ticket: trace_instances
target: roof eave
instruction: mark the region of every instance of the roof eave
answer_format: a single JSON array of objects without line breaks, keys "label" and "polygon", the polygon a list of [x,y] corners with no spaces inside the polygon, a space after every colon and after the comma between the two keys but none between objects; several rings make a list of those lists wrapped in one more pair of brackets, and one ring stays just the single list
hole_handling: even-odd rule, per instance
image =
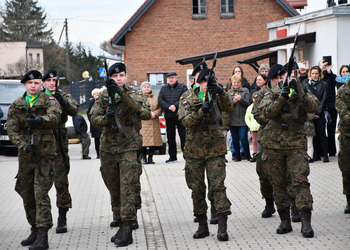
[{"label": "roof eave", "polygon": [[283,0],[276,0],[277,4],[278,2],[284,10],[287,11],[288,14],[292,16],[296,16],[300,14],[296,11],[297,10]]},{"label": "roof eave", "polygon": [[156,0],[147,0],[124,25],[116,34],[111,40],[111,43],[114,45],[124,45],[119,43],[124,40],[123,38],[125,37],[126,33],[131,31],[133,26],[149,8],[155,1]]}]

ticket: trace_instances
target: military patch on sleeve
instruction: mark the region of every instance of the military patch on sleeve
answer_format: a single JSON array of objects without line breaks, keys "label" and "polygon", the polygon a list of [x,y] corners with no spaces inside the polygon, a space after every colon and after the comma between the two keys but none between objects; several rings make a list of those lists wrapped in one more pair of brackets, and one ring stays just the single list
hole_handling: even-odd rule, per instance
[{"label": "military patch on sleeve", "polygon": [[55,97],[51,97],[50,95],[49,99],[52,100],[57,99]]},{"label": "military patch on sleeve", "polygon": [[11,109],[11,105],[10,104],[8,108]]},{"label": "military patch on sleeve", "polygon": [[269,95],[268,91],[267,93],[264,94],[264,96]]},{"label": "military patch on sleeve", "polygon": [[71,94],[67,94],[67,96],[71,96]]},{"label": "military patch on sleeve", "polygon": [[142,95],[142,92],[137,93],[140,95]]},{"label": "military patch on sleeve", "polygon": [[183,100],[183,96],[182,97],[181,95],[180,100]]},{"label": "military patch on sleeve", "polygon": [[185,105],[189,102],[185,101],[181,104]]},{"label": "military patch on sleeve", "polygon": [[132,91],[131,92],[131,93],[135,93],[137,91],[134,90]]}]

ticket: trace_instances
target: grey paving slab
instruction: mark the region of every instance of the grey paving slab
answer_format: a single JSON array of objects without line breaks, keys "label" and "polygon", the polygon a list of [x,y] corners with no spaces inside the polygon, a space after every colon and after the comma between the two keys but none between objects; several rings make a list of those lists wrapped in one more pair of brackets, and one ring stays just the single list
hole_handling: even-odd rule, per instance
[{"label": "grey paving slab", "polygon": [[[232,213],[228,220],[228,232],[230,238],[228,242],[220,242],[216,239],[217,225],[209,225],[210,235],[203,239],[193,239],[192,235],[197,230],[197,224],[193,222],[191,193],[186,184],[184,174],[184,161],[180,152],[177,163],[165,164],[168,155],[154,155],[156,164],[144,166],[144,171],[141,178],[143,206],[138,213],[139,228],[133,232],[134,243],[123,249],[272,249],[350,249],[350,216],[343,213],[345,202],[345,197],[342,193],[341,175],[337,163],[337,157],[331,157],[329,163],[317,162],[310,164],[311,173],[309,177],[314,203],[312,222],[316,237],[309,239],[303,238],[300,232],[301,223],[293,223],[293,232],[285,235],[277,235],[275,231],[279,223],[278,215],[274,214],[272,218],[263,219],[260,215],[265,205],[260,193],[258,177],[255,170],[255,164],[244,161],[237,163],[230,160],[227,164],[227,171],[226,183],[228,196],[232,203]],[[100,163],[90,146],[92,160],[80,160],[80,145],[70,145],[71,171],[69,176],[73,207],[68,213],[68,233],[59,235],[55,233],[57,214],[55,191],[53,187],[50,192],[52,207],[54,226],[49,232],[49,239],[50,249],[116,249],[115,245],[109,241],[117,230],[108,226],[112,218],[109,193],[104,184],[99,171]],[[0,207],[0,249],[27,249],[20,245],[20,241],[29,235],[29,226],[26,220],[21,198],[14,190],[15,180],[17,169],[17,157],[12,157],[0,155],[0,196],[1,200]]]}]

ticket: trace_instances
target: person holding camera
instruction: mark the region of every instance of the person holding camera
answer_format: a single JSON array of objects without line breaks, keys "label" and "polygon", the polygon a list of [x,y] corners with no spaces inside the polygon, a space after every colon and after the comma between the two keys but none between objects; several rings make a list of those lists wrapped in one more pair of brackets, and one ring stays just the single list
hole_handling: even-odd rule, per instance
[{"label": "person holding camera", "polygon": [[213,193],[214,203],[218,219],[218,227],[217,238],[221,241],[227,241],[229,237],[227,233],[227,217],[231,212],[230,207],[231,203],[227,197],[224,183],[226,175],[225,164],[225,155],[227,152],[226,143],[222,132],[222,128],[217,122],[212,115],[212,107],[209,101],[209,94],[212,98],[216,98],[218,106],[221,112],[224,111],[230,112],[233,108],[233,104],[221,85],[215,82],[209,85],[208,80],[210,74],[210,70],[206,68],[202,70],[197,79],[198,87],[181,98],[179,109],[179,121],[186,127],[188,135],[184,153],[186,161],[185,170],[185,174],[187,186],[192,190],[193,212],[197,218],[199,223],[198,229],[193,236],[194,239],[203,238],[210,235],[207,220],[207,211],[208,207],[205,199],[206,195],[205,174],[205,170],[209,184],[209,193]]}]

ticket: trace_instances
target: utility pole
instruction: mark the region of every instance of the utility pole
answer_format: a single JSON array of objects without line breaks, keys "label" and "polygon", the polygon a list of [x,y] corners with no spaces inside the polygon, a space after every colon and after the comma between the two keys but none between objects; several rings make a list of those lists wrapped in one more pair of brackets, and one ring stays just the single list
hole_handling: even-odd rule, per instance
[{"label": "utility pole", "polygon": [[65,18],[65,23],[66,39],[66,73],[67,79],[69,84],[71,84],[71,78],[70,61],[69,50],[68,29],[68,25],[67,18]]}]

